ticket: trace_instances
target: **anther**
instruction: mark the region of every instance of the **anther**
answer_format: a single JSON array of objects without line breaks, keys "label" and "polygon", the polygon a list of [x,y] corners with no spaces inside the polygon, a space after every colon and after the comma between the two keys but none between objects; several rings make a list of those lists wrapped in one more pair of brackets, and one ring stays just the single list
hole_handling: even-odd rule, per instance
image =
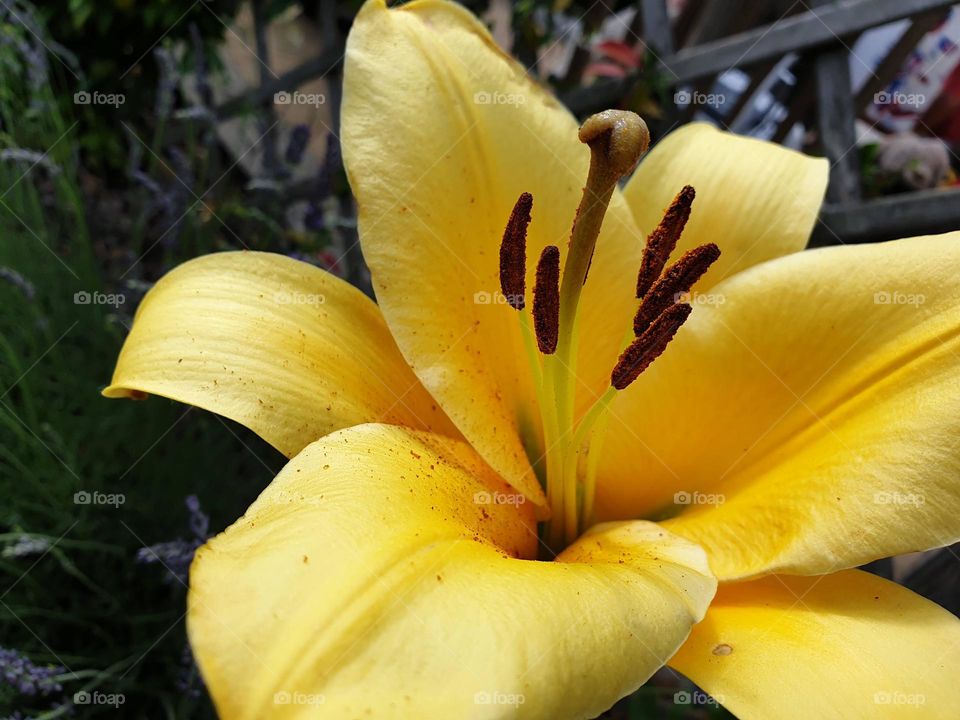
[{"label": "anther", "polygon": [[622,390],[629,386],[655,359],[661,355],[678,330],[690,315],[693,306],[687,304],[673,304],[661,313],[650,325],[621,355],[611,374],[611,385],[618,390]]},{"label": "anther", "polygon": [[681,190],[670,205],[657,227],[648,237],[638,275],[636,297],[641,300],[660,276],[682,233],[691,213],[691,207],[696,194],[694,188],[688,185]]},{"label": "anther", "polygon": [[516,310],[522,310],[525,306],[526,240],[528,226],[531,220],[533,198],[530,193],[524,192],[519,197],[511,213],[503,234],[500,250],[500,265],[499,270],[501,290],[508,304]]},{"label": "anther", "polygon": [[560,256],[558,247],[552,245],[544,248],[537,264],[533,304],[534,329],[540,351],[548,356],[556,351],[559,329],[559,277],[560,269],[559,264]]},{"label": "anther", "polygon": [[720,255],[720,250],[715,244],[709,243],[695,248],[687,252],[656,281],[646,294],[634,318],[634,334],[639,337],[651,326],[655,319],[682,296],[689,292],[692,287],[717,259]]}]

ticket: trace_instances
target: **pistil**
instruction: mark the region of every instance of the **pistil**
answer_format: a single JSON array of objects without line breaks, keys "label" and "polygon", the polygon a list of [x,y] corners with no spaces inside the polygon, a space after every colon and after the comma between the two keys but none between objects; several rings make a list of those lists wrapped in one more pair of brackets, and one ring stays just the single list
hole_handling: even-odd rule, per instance
[{"label": "pistil", "polygon": [[556,354],[545,362],[544,382],[553,384],[560,437],[551,440],[563,449],[563,474],[558,480],[564,488],[555,506],[548,533],[549,543],[554,547],[561,547],[576,537],[579,524],[579,502],[576,479],[580,448],[568,447],[575,431],[573,379],[576,375],[577,321],[581,292],[587,277],[606,211],[618,181],[633,170],[649,144],[649,133],[643,120],[633,113],[609,109],[588,118],[579,130],[579,139],[590,147],[591,157],[587,180],[574,221],[559,293],[559,330]]}]

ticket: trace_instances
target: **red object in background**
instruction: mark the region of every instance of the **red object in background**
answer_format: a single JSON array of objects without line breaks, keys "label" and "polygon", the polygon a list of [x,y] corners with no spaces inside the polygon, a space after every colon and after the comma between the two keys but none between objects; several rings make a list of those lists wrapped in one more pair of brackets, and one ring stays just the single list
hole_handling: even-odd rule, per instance
[{"label": "red object in background", "polygon": [[625,77],[629,73],[641,68],[643,64],[643,57],[633,46],[624,42],[612,41],[603,41],[595,45],[591,50],[603,58],[595,62],[591,62],[584,70],[584,78],[610,77],[619,78]]},{"label": "red object in background", "polygon": [[923,116],[915,130],[920,134],[929,133],[942,139],[952,146],[957,147],[960,143],[960,63],[952,71],[945,81],[940,94]]}]

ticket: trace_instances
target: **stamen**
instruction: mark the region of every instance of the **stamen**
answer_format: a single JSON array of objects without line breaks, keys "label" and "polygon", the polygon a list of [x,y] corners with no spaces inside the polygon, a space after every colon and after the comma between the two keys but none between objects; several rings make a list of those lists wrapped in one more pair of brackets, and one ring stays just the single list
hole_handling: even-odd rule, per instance
[{"label": "stamen", "polygon": [[714,243],[708,243],[688,251],[657,280],[646,294],[634,318],[634,334],[639,337],[649,328],[656,318],[678,300],[678,296],[688,293],[692,287],[717,259],[720,255],[720,250]]},{"label": "stamen", "polygon": [[560,256],[558,247],[552,245],[544,248],[537,264],[533,306],[534,327],[538,345],[541,352],[548,355],[553,354],[556,350],[558,340],[560,303],[559,298],[559,264]]},{"label": "stamen", "polygon": [[690,315],[693,306],[686,304],[673,304],[662,312],[649,326],[621,355],[611,374],[611,385],[617,390],[622,390],[629,386],[665,349],[677,331]]},{"label": "stamen", "polygon": [[500,250],[500,278],[501,290],[508,304],[516,310],[522,310],[525,306],[526,240],[527,228],[531,220],[533,198],[530,193],[524,192],[519,197],[511,213],[503,234]]},{"label": "stamen", "polygon": [[672,202],[658,225],[648,238],[644,251],[642,262],[638,275],[636,298],[642,299],[660,276],[682,233],[691,213],[691,207],[696,194],[694,188],[688,185],[684,187]]}]

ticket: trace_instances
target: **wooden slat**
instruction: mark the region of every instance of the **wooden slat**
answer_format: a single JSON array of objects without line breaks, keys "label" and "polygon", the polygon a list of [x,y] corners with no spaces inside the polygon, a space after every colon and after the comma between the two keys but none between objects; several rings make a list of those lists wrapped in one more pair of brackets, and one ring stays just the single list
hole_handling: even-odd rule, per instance
[{"label": "wooden slat", "polygon": [[673,54],[674,50],[673,32],[666,5],[666,0],[641,0],[641,10],[643,22],[643,35],[645,43],[651,48],[658,57],[663,58]]},{"label": "wooden slat", "polygon": [[907,17],[951,6],[955,0],[838,0],[831,5],[818,10],[816,14],[808,12],[786,18],[773,24],[699,46],[683,49],[671,56],[660,56],[671,82],[681,83],[736,67],[746,66],[763,60],[782,56],[787,53],[828,44],[870,28]]},{"label": "wooden slat", "polygon": [[940,551],[904,579],[903,585],[935,602],[956,615],[960,614],[960,544],[955,544]]},{"label": "wooden slat", "polygon": [[731,127],[736,123],[744,109],[748,104],[753,102],[755,94],[765,79],[775,66],[776,62],[767,62],[745,70],[743,71],[749,75],[750,80],[746,88],[738,97],[734,105],[729,111],[727,121]]},{"label": "wooden slat", "polygon": [[960,188],[919,191],[875,199],[842,206],[828,204],[821,210],[820,222],[811,244],[816,245],[834,244],[839,240],[845,243],[888,240],[920,234],[945,232],[960,229]]},{"label": "wooden slat", "polygon": [[277,78],[272,78],[267,82],[242,95],[230,99],[221,104],[214,112],[218,118],[227,118],[255,107],[271,99],[276,92],[289,91],[312,79],[324,76],[341,66],[345,47],[340,44],[288,71]]},{"label": "wooden slat", "polygon": [[[260,100],[261,127],[262,135],[260,143],[262,152],[261,164],[264,175],[267,179],[275,179],[281,172],[278,155],[277,136],[274,127],[276,121],[273,98],[268,96]],[[258,62],[260,87],[269,82],[273,74],[269,67],[270,60],[267,39],[267,29],[269,22],[266,12],[266,0],[256,0],[252,3],[253,9],[253,25],[255,41],[255,52]]]},{"label": "wooden slat", "polygon": [[787,116],[781,123],[771,141],[780,144],[785,140],[794,126],[805,119],[815,105],[816,93],[814,69],[802,65],[796,69],[797,85],[790,99]]},{"label": "wooden slat", "polygon": [[702,11],[697,15],[683,46],[699,45],[751,29],[770,18],[769,9],[766,3],[753,0],[711,0],[702,4]]},{"label": "wooden slat", "polygon": [[[851,86],[850,59],[849,50],[843,45],[837,45],[821,51],[814,59],[819,136],[825,153],[830,162],[830,181],[827,191],[827,200],[837,203],[849,203],[860,199],[861,193],[859,170],[859,155],[856,145],[855,114]],[[831,0],[813,0],[814,12],[823,13],[837,4]]]}]

